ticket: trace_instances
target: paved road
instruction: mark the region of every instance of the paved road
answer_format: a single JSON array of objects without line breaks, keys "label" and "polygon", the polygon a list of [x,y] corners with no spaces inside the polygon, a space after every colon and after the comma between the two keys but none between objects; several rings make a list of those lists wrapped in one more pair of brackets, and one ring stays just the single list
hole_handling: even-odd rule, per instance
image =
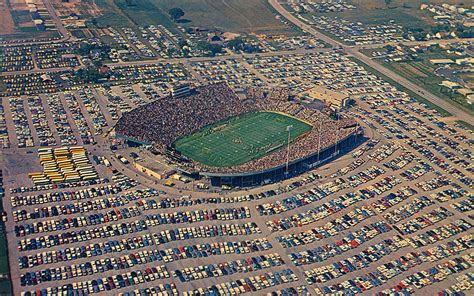
[{"label": "paved road", "polygon": [[258,56],[264,57],[271,56],[277,56],[295,54],[303,54],[321,52],[326,52],[332,50],[328,48],[316,48],[312,49],[301,49],[284,51],[272,52],[261,53],[245,54],[240,54],[224,55],[213,57],[202,57],[180,58],[170,58],[172,59],[162,58],[135,61],[119,62],[106,64],[107,66],[112,67],[127,66],[146,65],[154,63],[187,63],[207,61],[214,60],[224,60],[240,58],[252,58]]},{"label": "paved road", "polygon": [[395,73],[368,57],[358,51],[357,48],[353,48],[344,44],[325,35],[318,31],[294,16],[288,11],[276,0],[269,0],[269,2],[273,7],[276,10],[288,20],[305,31],[311,34],[317,38],[335,47],[342,48],[343,51],[368,65],[388,77],[433,103],[449,112],[458,119],[462,120],[471,124],[474,124],[474,116],[447,101],[436,96],[430,93],[423,88]]},{"label": "paved road", "polygon": [[429,45],[434,43],[442,45],[445,45],[460,42],[474,42],[474,38],[465,38],[461,39],[459,38],[455,38],[453,39],[439,40],[417,41],[410,41],[394,42],[382,43],[363,45],[357,45],[349,46],[355,49],[373,49],[380,48],[384,47],[388,45],[395,45],[402,44],[406,46],[418,46]]}]

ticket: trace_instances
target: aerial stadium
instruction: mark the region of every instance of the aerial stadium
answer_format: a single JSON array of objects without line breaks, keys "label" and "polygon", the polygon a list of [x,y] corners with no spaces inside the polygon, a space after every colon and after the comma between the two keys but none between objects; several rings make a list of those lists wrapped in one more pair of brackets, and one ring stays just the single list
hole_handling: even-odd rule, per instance
[{"label": "aerial stadium", "polygon": [[182,172],[191,175],[210,178],[212,184],[218,186],[224,185],[246,187],[268,183],[294,176],[317,166],[333,158],[356,145],[357,124],[352,118],[332,119],[326,114],[289,100],[289,90],[280,88],[269,89],[255,88],[248,89],[243,96],[238,95],[223,82],[199,87],[185,95],[171,95],[142,106],[122,115],[115,127],[117,137],[136,143],[153,146]]}]

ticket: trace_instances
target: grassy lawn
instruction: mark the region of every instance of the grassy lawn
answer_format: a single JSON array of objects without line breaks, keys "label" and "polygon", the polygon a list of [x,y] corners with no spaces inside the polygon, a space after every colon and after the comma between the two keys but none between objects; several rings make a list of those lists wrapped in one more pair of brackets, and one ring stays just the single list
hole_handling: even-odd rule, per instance
[{"label": "grassy lawn", "polygon": [[211,28],[216,28],[225,31],[252,33],[250,32],[275,34],[282,33],[294,33],[291,27],[286,26],[276,19],[272,12],[266,5],[264,0],[150,0],[163,11],[168,12],[172,7],[181,7],[185,13],[183,19],[190,21],[182,24],[185,27],[193,27],[197,26]]},{"label": "grassy lawn", "polygon": [[[174,33],[179,33],[177,26],[215,28],[225,31],[250,33],[295,34],[294,30],[290,27],[286,26],[276,19],[272,12],[266,5],[264,0],[141,0],[135,1],[136,5],[128,6],[125,0],[96,0],[96,2],[104,14],[96,19],[99,26],[110,26],[117,28],[136,26],[157,25],[162,25]],[[183,22],[176,23],[172,21],[168,14],[168,10],[175,7],[182,8],[185,14],[182,18]]]},{"label": "grassy lawn", "polygon": [[115,4],[138,26],[157,25],[162,25],[172,31],[178,31],[173,21],[168,17],[167,11],[162,10],[157,3],[157,1],[151,0],[142,0],[135,2],[139,4],[132,6],[128,6],[125,0],[114,0]]},{"label": "grassy lawn", "polygon": [[463,126],[469,130],[473,132],[474,132],[474,126],[464,121],[460,120],[459,121],[455,121],[459,124]]},{"label": "grassy lawn", "polygon": [[366,64],[353,57],[348,57],[350,59],[366,69],[368,71],[376,75],[382,79],[386,81],[397,88],[401,91],[405,92],[409,95],[414,98],[419,102],[425,105],[429,108],[435,110],[440,113],[441,116],[446,117],[453,115],[451,113],[436,105],[410,90],[406,88],[397,82],[384,75]]},{"label": "grassy lawn", "polygon": [[292,124],[291,137],[292,141],[302,134],[312,130],[312,126],[292,117],[277,113],[267,112],[255,112],[246,114],[206,127],[195,133],[186,137],[176,140],[175,145],[176,149],[188,157],[203,164],[214,167],[227,167],[240,165],[252,160],[257,159],[265,155],[279,150],[285,147],[287,142],[288,134],[286,127]]},{"label": "grassy lawn", "polygon": [[126,15],[122,12],[120,10],[113,0],[95,0],[95,3],[98,5],[102,12],[102,15],[96,18],[97,23],[98,27],[105,27],[109,26],[115,28],[129,27],[134,26],[134,23],[130,21]]}]

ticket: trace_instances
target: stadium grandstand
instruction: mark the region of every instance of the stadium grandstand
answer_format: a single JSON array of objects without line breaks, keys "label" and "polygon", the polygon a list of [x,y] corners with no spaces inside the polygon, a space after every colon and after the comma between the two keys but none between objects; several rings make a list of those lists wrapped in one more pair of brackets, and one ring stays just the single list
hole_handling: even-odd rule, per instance
[{"label": "stadium grandstand", "polygon": [[355,144],[354,138],[357,128],[356,121],[350,118],[332,119],[326,114],[289,100],[289,90],[282,88],[249,88],[244,96],[239,96],[223,82],[199,87],[191,91],[188,96],[176,97],[171,95],[142,106],[122,115],[115,127],[117,137],[140,144],[152,145],[173,163],[183,172],[209,177],[214,185],[250,186],[285,178],[309,169],[335,156],[340,152]]}]

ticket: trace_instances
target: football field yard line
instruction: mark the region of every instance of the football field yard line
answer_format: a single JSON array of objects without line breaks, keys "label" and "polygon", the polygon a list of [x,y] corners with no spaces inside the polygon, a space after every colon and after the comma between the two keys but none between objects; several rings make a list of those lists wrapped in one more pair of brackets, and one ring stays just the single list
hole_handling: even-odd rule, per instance
[{"label": "football field yard line", "polygon": [[246,114],[229,119],[204,128],[191,135],[178,139],[175,143],[176,149],[188,157],[209,166],[220,167],[240,165],[254,159],[262,157],[271,149],[273,153],[286,146],[288,134],[285,127],[292,125],[291,138],[292,141],[302,134],[311,130],[311,126],[293,117],[287,116],[283,114],[270,112],[256,112]]}]

